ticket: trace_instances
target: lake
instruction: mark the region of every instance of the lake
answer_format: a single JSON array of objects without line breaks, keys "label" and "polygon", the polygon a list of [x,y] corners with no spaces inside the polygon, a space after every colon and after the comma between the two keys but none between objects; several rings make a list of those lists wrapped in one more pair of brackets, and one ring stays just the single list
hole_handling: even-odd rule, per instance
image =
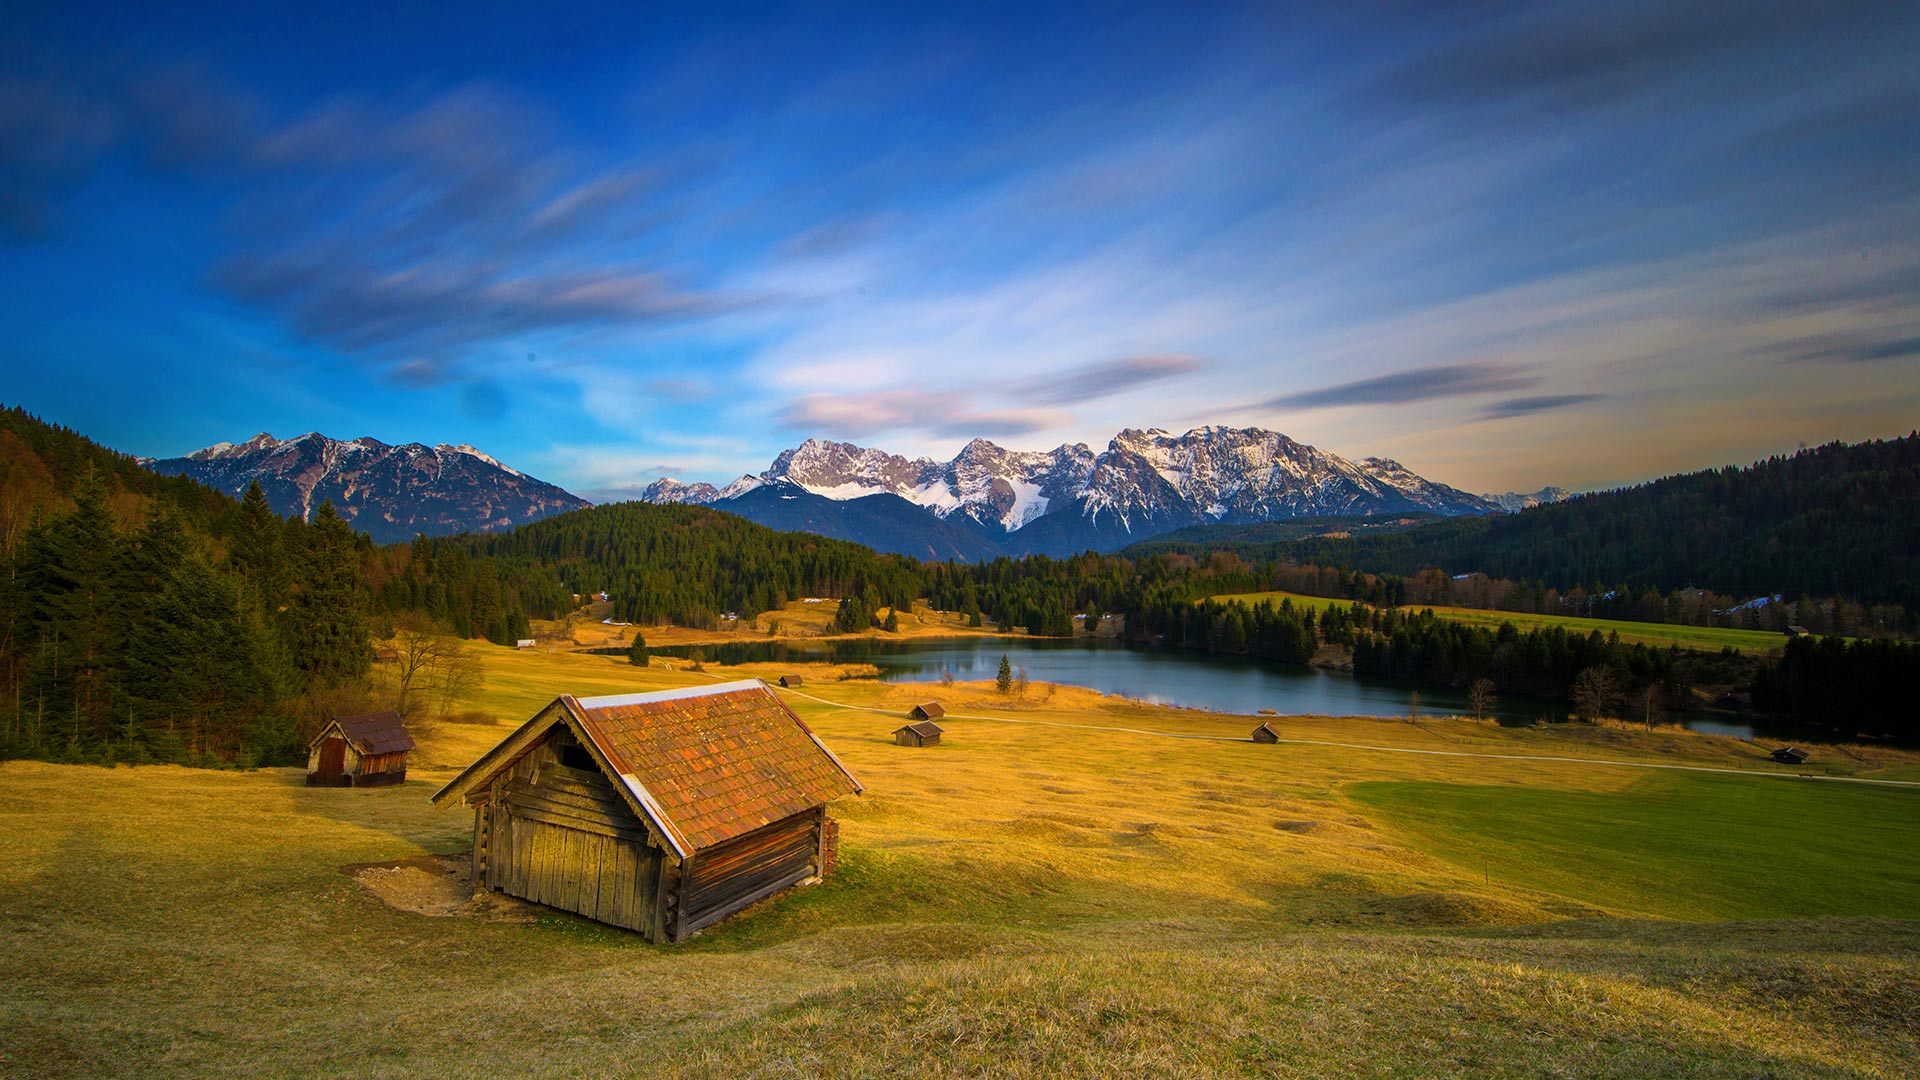
[{"label": "lake", "polygon": [[[1149,702],[1252,715],[1265,708],[1281,713],[1338,716],[1405,715],[1416,692],[1422,715],[1467,714],[1470,710],[1463,691],[1318,669],[1186,651],[1136,647],[1105,639],[1066,640],[971,637],[894,642],[873,639],[809,642],[745,642],[653,649],[659,655],[685,657],[696,653],[715,663],[864,662],[878,666],[882,682],[933,682],[949,671],[958,681],[991,681],[1004,654],[1033,681],[1072,685]],[[1508,724],[1565,718],[1565,702],[1503,694],[1496,716]],[[1750,739],[1755,729],[1719,716],[1681,716],[1670,719],[1692,729]]]}]

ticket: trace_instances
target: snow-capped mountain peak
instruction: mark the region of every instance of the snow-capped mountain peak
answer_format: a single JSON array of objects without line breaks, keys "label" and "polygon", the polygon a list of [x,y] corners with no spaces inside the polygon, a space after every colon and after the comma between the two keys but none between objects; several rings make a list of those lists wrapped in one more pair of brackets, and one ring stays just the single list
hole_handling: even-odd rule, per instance
[{"label": "snow-capped mountain peak", "polygon": [[143,462],[152,470],[171,475],[186,475],[236,496],[257,480],[275,512],[308,516],[324,501],[331,501],[343,518],[382,542],[411,539],[415,534],[443,535],[464,531],[494,531],[589,505],[584,500],[512,468],[468,444],[428,446],[416,442],[394,447],[370,437],[336,441],[314,431],[285,441],[263,432],[241,444],[219,442],[182,458]]},{"label": "snow-capped mountain peak", "polygon": [[1019,547],[1014,535],[1044,520],[1050,546],[1079,551],[1077,535],[1093,546],[1114,546],[1191,524],[1252,522],[1303,516],[1430,511],[1451,514],[1491,512],[1497,507],[1482,498],[1424,479],[1391,459],[1369,458],[1357,463],[1264,429],[1207,426],[1176,435],[1157,428],[1121,430],[1098,455],[1084,444],[1062,445],[1050,451],[1012,451],[983,438],[972,439],[947,463],[904,457],[850,443],[811,439],[779,455],[768,470],[715,492],[711,485],[658,481],[643,496],[651,501],[726,503],[764,484],[783,483],[832,501],[886,493],[898,496],[939,518],[967,520]]}]

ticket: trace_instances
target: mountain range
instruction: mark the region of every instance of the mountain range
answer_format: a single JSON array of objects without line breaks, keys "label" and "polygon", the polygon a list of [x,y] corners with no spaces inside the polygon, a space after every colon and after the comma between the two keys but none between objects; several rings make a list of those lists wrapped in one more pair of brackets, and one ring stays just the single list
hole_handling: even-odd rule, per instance
[{"label": "mountain range", "polygon": [[812,439],[781,453],[767,470],[720,487],[661,479],[645,489],[645,501],[707,504],[776,528],[809,530],[923,558],[983,559],[998,556],[1112,550],[1187,526],[1260,522],[1305,517],[1366,516],[1422,512],[1451,516],[1500,512],[1501,504],[1424,478],[1386,458],[1350,460],[1264,429],[1204,427],[1177,436],[1158,429],[1121,431],[1098,453],[1085,444],[1062,445],[1050,451],[1016,451],[976,438],[948,462],[905,457],[853,444]]},{"label": "mountain range", "polygon": [[470,446],[408,444],[392,446],[371,438],[336,440],[313,432],[285,441],[264,433],[239,444],[221,442],[181,458],[145,459],[141,462],[156,473],[189,477],[238,497],[255,479],[277,514],[308,516],[326,499],[345,520],[380,543],[409,540],[419,533],[430,536],[497,531],[591,505],[560,488],[517,471]]}]

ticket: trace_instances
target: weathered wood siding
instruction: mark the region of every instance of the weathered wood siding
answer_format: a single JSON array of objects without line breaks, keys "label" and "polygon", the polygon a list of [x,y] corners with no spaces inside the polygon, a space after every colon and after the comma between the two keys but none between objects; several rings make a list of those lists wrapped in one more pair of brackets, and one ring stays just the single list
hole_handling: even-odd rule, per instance
[{"label": "weathered wood siding", "polygon": [[[351,742],[337,736],[317,741],[310,750],[308,786],[331,786],[368,787],[402,783],[405,779],[407,753],[403,752],[373,755],[362,755],[356,751]],[[337,770],[327,758],[330,749],[339,751],[341,759]]]},{"label": "weathered wood siding", "polygon": [[682,866],[677,917],[673,925],[674,941],[820,872],[823,808],[813,808],[697,853]]},{"label": "weathered wood siding", "polygon": [[479,883],[518,897],[651,935],[655,932],[654,902],[662,858],[658,850],[649,846],[646,828],[600,772],[569,767],[560,763],[560,748],[573,741],[565,730],[558,730],[493,781],[486,804],[477,810],[475,829],[475,875]]}]

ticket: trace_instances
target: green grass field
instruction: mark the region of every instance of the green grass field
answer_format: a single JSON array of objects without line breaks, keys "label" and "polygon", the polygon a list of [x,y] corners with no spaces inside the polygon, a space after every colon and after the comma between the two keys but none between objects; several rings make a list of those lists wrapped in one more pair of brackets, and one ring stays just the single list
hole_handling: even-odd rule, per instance
[{"label": "green grass field", "polygon": [[1395,835],[1468,871],[1477,869],[1493,879],[1618,910],[1678,919],[1778,918],[1815,915],[1920,917],[1920,801],[1910,791],[1863,787],[1829,790],[1806,784],[1758,785],[1741,778],[1666,774],[1644,779],[1619,792],[1593,792],[1507,784],[1462,784],[1427,781],[1356,784],[1346,791]]},{"label": "green grass field", "polygon": [[[1920,1049],[1920,927],[1914,907],[1920,789],[1795,779],[1736,739],[1568,726],[1536,731],[1457,722],[1279,717],[1282,745],[1245,742],[1253,719],[1133,704],[1069,688],[1040,687],[1018,702],[977,684],[939,690],[951,713],[944,742],[923,751],[893,746],[887,734],[928,688],[845,681],[815,667],[794,706],[868,788],[839,803],[843,866],[823,884],[785,894],[674,948],[551,911],[522,922],[430,917],[386,904],[347,869],[466,849],[470,817],[428,807],[426,795],[555,693],[650,689],[772,671],[636,669],[609,657],[484,649],[486,720],[423,726],[412,780],[397,789],[307,789],[293,768],[239,772],[0,763],[0,1076],[324,1076],[949,1077],[1906,1076]],[[1872,779],[1920,781],[1920,756],[1882,747],[1818,748],[1814,765]],[[1565,758],[1725,768],[1764,775],[1669,773]]]},{"label": "green grass field", "polygon": [[[1714,651],[1729,648],[1748,653],[1777,652],[1784,644],[1783,636],[1774,632],[1507,612],[1445,606],[1406,608],[1410,611],[1432,610],[1438,617],[1471,625],[1495,628],[1507,621],[1522,630],[1555,625],[1583,635],[1598,629],[1602,634],[1617,633],[1622,641],[1663,647],[1670,645]],[[1213,596],[1212,601],[1238,601],[1251,604],[1266,600],[1277,605],[1283,597],[1291,600],[1295,606],[1306,606],[1317,612],[1329,606],[1348,606],[1352,602],[1276,591]]]}]

